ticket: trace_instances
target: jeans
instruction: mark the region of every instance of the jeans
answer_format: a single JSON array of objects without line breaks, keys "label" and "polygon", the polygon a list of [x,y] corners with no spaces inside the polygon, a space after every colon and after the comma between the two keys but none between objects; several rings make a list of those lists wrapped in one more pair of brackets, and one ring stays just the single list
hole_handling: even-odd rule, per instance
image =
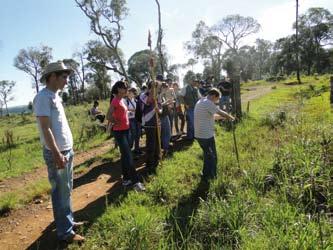
[{"label": "jeans", "polygon": [[121,163],[123,178],[123,180],[131,180],[133,184],[134,183],[137,183],[139,180],[138,176],[134,167],[133,158],[130,146],[129,145],[130,138],[130,134],[129,130],[125,130],[117,131],[113,131],[115,139],[118,145],[121,155]]},{"label": "jeans", "polygon": [[175,113],[175,109],[174,107],[171,109],[169,109],[169,113],[168,115],[170,126],[170,131],[172,137],[173,131],[173,124]]},{"label": "jeans", "polygon": [[189,108],[186,110],[187,126],[187,139],[194,139],[194,108]]},{"label": "jeans", "polygon": [[171,138],[171,133],[169,117],[168,116],[164,116],[160,118],[161,124],[161,146],[164,150],[168,150],[169,149],[169,145]]},{"label": "jeans", "polygon": [[230,96],[223,96],[220,98],[220,102],[219,105],[222,110],[229,112],[230,110]]},{"label": "jeans", "polygon": [[57,235],[60,240],[65,240],[69,237],[75,234],[73,230],[74,221],[72,209],[71,198],[71,194],[73,187],[73,162],[74,154],[73,150],[67,150],[62,152],[68,161],[63,169],[57,169],[57,168],[53,159],[52,152],[44,147],[43,152],[44,159],[47,166],[48,174],[48,178],[51,185],[51,197],[52,201],[53,213],[57,231]]},{"label": "jeans", "polygon": [[141,127],[138,122],[137,122],[135,118],[131,118],[130,120],[129,118],[130,126],[130,138],[129,145],[132,150],[133,146],[134,143],[134,147],[135,151],[138,151],[139,149],[139,144],[141,132]]},{"label": "jeans", "polygon": [[155,171],[159,163],[160,155],[158,140],[157,129],[153,127],[145,127],[146,137],[146,168],[150,171]]},{"label": "jeans", "polygon": [[[179,133],[180,131],[183,132],[184,132],[185,120],[184,114],[181,112],[176,112],[174,118],[176,132]],[[179,129],[178,119],[182,120],[181,121],[181,126],[179,131]]]},{"label": "jeans", "polygon": [[204,156],[203,173],[202,171],[203,177],[203,178],[208,179],[216,178],[217,160],[217,155],[216,150],[215,141],[214,137],[212,137],[208,139],[204,139],[196,138],[199,143],[199,144],[203,151]]}]

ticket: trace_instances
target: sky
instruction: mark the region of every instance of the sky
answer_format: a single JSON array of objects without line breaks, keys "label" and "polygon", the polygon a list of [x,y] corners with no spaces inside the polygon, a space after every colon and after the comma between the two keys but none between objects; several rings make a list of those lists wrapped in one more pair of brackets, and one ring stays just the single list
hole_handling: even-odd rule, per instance
[{"label": "sky", "polygon": [[[98,38],[90,30],[90,25],[88,20],[76,5],[74,0],[21,0],[17,1],[7,0],[0,0],[0,80],[8,80],[15,81],[16,85],[13,92],[14,100],[10,102],[8,106],[26,105],[31,101],[36,93],[31,80],[27,74],[15,68],[13,62],[20,49],[25,49],[42,45],[46,45],[52,48],[53,61],[71,57],[73,53],[81,48],[90,40]],[[251,43],[257,38],[262,38],[273,42],[277,39],[293,33],[292,27],[295,17],[295,0],[227,0],[160,0],[162,16],[162,23],[165,33],[163,40],[170,55],[170,63],[185,63],[191,57],[184,49],[184,42],[189,41],[197,23],[202,20],[208,25],[213,25],[227,15],[238,14],[255,18],[261,25],[260,32],[249,37],[245,43]],[[123,50],[126,60],[135,52],[147,48],[147,33],[150,28],[154,45],[156,41],[156,32],[158,28],[156,4],[154,0],[127,0],[127,5],[129,9],[129,15],[123,22],[124,30],[122,39],[119,46]],[[333,0],[299,0],[301,14],[311,7],[323,7],[333,13]],[[198,72],[201,70],[200,65],[193,69]]]}]

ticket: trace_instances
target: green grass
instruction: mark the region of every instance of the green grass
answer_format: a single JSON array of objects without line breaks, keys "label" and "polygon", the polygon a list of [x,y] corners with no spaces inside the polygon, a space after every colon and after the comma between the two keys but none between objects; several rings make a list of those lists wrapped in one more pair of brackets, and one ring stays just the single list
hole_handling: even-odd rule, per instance
[{"label": "green grass", "polygon": [[50,187],[49,183],[47,179],[43,179],[29,184],[23,188],[19,190],[11,192],[6,193],[0,196],[0,214],[3,214],[10,211],[11,210],[16,209],[32,201],[33,199],[41,197],[46,194],[50,191]]},{"label": "green grass", "polygon": [[[151,177],[146,184],[148,190],[144,193],[129,192],[118,198],[110,204],[104,214],[85,230],[88,241],[79,249],[215,249],[332,249],[333,235],[327,212],[332,210],[332,191],[331,180],[333,163],[329,158],[332,148],[330,142],[333,137],[333,132],[329,125],[332,120],[328,100],[328,92],[323,93],[319,96],[303,96],[302,91],[307,90],[312,83],[318,90],[322,84],[328,85],[327,79],[318,79],[306,78],[307,82],[301,86],[287,86],[282,83],[278,84],[276,89],[258,100],[252,101],[250,113],[236,128],[241,169],[238,169],[234,151],[231,131],[217,126],[218,178],[209,186],[199,183],[202,164],[202,152],[196,142],[189,148],[176,153],[173,158],[164,161],[156,176]],[[281,109],[286,115],[281,122],[274,123],[274,119],[265,119],[274,113],[278,114]],[[321,194],[327,200],[320,204]],[[71,246],[75,250],[79,246]],[[317,214],[319,208],[322,212]]]},{"label": "green grass", "polygon": [[[0,180],[11,177],[19,176],[23,173],[28,172],[39,167],[44,166],[44,162],[42,158],[42,150],[39,139],[39,135],[36,123],[35,116],[31,115],[16,115],[9,117],[0,118]],[[66,114],[73,134],[75,151],[84,151],[90,148],[98,146],[107,139],[107,134],[101,132],[96,122],[91,122],[87,112],[90,107],[88,104],[77,106],[71,106],[66,109]],[[13,135],[13,144],[11,153],[5,141],[6,141],[5,132],[7,131],[12,131]],[[109,102],[105,101],[100,104],[100,109],[106,112],[108,104]]]}]

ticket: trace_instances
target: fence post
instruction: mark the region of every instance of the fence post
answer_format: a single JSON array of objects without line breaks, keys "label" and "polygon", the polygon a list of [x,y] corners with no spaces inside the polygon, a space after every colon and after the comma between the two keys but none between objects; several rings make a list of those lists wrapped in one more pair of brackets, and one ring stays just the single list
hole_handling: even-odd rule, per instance
[{"label": "fence post", "polygon": [[331,76],[330,79],[330,103],[332,107],[333,101],[333,76]]}]

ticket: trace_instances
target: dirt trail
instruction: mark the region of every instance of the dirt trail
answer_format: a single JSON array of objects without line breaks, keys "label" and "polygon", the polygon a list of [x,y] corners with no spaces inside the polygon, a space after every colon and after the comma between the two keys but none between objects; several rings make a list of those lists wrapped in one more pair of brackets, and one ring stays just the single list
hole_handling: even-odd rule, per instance
[{"label": "dirt trail", "polygon": [[[21,189],[25,187],[26,185],[42,179],[47,177],[47,172],[46,167],[40,167],[30,172],[17,177],[10,178],[0,181],[0,196],[5,193]],[[97,147],[91,149],[84,152],[78,153],[74,158],[74,166],[77,166],[95,157],[107,153],[112,147],[110,139],[101,145]]]},{"label": "dirt trail", "polygon": [[252,101],[252,100],[260,98],[260,97],[265,95],[272,91],[272,90],[271,86],[255,86],[251,87],[245,89],[248,91],[242,94],[242,103],[247,103],[248,101]]},{"label": "dirt trail", "polygon": [[[59,249],[56,239],[55,228],[50,200],[49,199],[40,204],[30,204],[20,209],[13,211],[6,217],[0,218],[0,250],[27,249]],[[105,211],[106,204],[119,201],[117,195],[126,193],[121,186],[120,181],[121,172],[119,162],[104,162],[100,160],[90,166],[89,171],[80,176],[76,177],[74,181],[74,188],[72,196],[73,202],[73,208],[76,220],[87,220],[91,223]],[[47,174],[45,168],[41,168],[29,174],[0,183],[8,186],[2,190],[16,190],[18,186],[22,187],[37,178],[46,178]],[[96,156],[104,153],[110,150],[110,141],[101,146],[76,156],[75,165],[80,164]],[[250,101],[268,93],[270,91],[270,87],[257,86],[243,95],[243,102]],[[142,157],[135,165],[140,172],[144,172],[143,161]],[[175,151],[184,150],[187,145],[184,143],[175,144]]]}]

